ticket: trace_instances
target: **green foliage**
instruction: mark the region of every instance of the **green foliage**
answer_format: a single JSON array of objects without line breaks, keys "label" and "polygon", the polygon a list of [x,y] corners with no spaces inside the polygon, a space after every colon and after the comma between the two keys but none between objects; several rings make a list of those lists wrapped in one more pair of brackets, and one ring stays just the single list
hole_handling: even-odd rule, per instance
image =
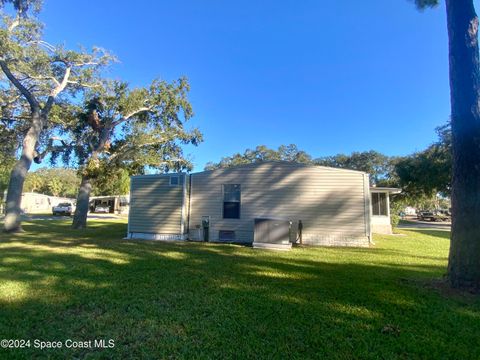
[{"label": "green foliage", "polygon": [[258,146],[254,149],[246,149],[243,154],[237,153],[228,157],[224,157],[217,163],[210,162],[205,165],[205,170],[213,170],[219,168],[224,168],[264,161],[286,161],[310,164],[312,160],[311,156],[304,151],[298,149],[297,145],[292,144],[288,145],[282,145],[276,150],[271,149],[263,145]]},{"label": "green foliage", "polygon": [[400,213],[404,211],[405,207],[409,205],[408,202],[404,201],[405,200],[397,195],[393,195],[395,196],[390,196],[390,218],[391,224],[393,228],[396,228],[399,223],[401,219]]},{"label": "green foliage", "polygon": [[130,173],[128,169],[122,168],[110,167],[112,168],[106,168],[99,172],[99,174],[93,181],[93,194],[98,196],[109,195],[124,195],[129,194],[130,190]]},{"label": "green foliage", "polygon": [[[155,169],[162,172],[188,170],[192,168],[190,160],[183,155],[182,146],[186,144],[198,145],[203,139],[198,129],[186,129],[185,124],[193,114],[188,98],[189,85],[186,78],[182,78],[170,83],[156,79],[149,87],[130,89],[127,83],[115,81],[105,81],[102,87],[94,89],[88,94],[82,109],[76,115],[79,120],[76,127],[70,130],[70,134],[76,145],[73,153],[81,169],[82,174],[92,179],[99,178],[99,188],[104,192],[115,191],[111,187],[117,175],[122,179],[126,173],[118,169],[127,170],[129,175],[144,172],[146,168]],[[110,180],[105,178],[112,175]],[[120,182],[125,184],[125,179]]]},{"label": "green foliage", "polygon": [[25,181],[24,188],[24,192],[36,192],[54,196],[75,198],[80,182],[80,178],[76,170],[65,168],[42,168],[28,174]]},{"label": "green foliage", "polygon": [[341,154],[320,158],[315,160],[315,164],[320,165],[362,171],[370,174],[371,183],[378,184],[380,180],[384,180],[391,176],[393,158],[384,155],[374,150],[362,152],[354,152],[349,155]]},{"label": "green foliage", "polygon": [[4,122],[3,119],[0,119],[0,205],[3,204],[4,198],[4,193],[7,189],[9,181],[11,171],[15,163],[15,152],[18,146],[18,142],[14,132],[9,129]]},{"label": "green foliage", "polygon": [[315,159],[303,150],[299,150],[295,144],[282,145],[276,150],[271,149],[263,145],[258,146],[254,149],[247,149],[243,154],[237,153],[231,156],[222,158],[218,163],[208,162],[205,167],[205,170],[211,170],[219,168],[223,168],[252,163],[263,161],[287,161],[308,164],[349,169],[363,171],[370,174],[372,182],[375,183],[388,180],[392,175],[392,163],[394,159],[372,150],[363,152],[354,152],[350,155],[340,154]]},{"label": "green foliage", "polygon": [[451,138],[451,132],[449,124],[438,128],[437,127],[438,141],[430,146],[425,150],[400,159],[395,164],[395,171],[399,184],[407,195],[413,198],[420,198],[424,197],[431,198],[440,192],[446,196],[450,194],[452,167]]},{"label": "green foliage", "polygon": [[15,162],[15,158],[12,156],[4,156],[6,155],[0,153],[0,205],[3,204],[4,200],[4,192],[7,190],[11,171],[13,167]]},{"label": "green foliage", "polygon": [[49,180],[48,179],[47,186],[50,194],[54,196],[59,196],[62,192],[64,189],[63,185],[62,180],[61,180],[57,178],[53,178]]},{"label": "green foliage", "polygon": [[[32,114],[40,114],[43,129],[37,144],[37,151],[41,152],[47,149],[52,136],[64,130],[65,123],[72,120],[65,115],[69,113],[68,109],[77,101],[74,97],[81,94],[84,89],[97,86],[99,73],[115,58],[102,49],[94,47],[90,52],[85,50],[75,51],[67,49],[62,45],[51,45],[43,39],[43,25],[37,17],[42,2],[37,0],[2,0],[0,4],[0,92],[1,120],[0,129],[6,131],[21,144],[24,136],[32,125]],[[13,5],[13,12],[4,9],[7,2]],[[51,112],[53,116],[49,119]]]}]

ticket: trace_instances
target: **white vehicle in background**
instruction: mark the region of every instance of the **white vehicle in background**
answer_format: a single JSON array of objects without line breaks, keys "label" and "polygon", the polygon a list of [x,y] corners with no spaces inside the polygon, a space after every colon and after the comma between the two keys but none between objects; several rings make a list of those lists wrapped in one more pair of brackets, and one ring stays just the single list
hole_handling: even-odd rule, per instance
[{"label": "white vehicle in background", "polygon": [[95,213],[110,213],[110,207],[107,205],[97,205],[94,210]]},{"label": "white vehicle in background", "polygon": [[68,202],[64,202],[52,207],[52,211],[53,215],[63,215],[70,216],[75,212],[75,208],[74,204]]}]

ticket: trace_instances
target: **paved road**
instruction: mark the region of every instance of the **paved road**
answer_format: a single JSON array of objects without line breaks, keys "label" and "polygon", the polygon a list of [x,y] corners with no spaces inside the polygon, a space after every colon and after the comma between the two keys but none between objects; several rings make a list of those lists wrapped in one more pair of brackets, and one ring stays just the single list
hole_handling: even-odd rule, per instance
[{"label": "paved road", "polygon": [[410,220],[406,221],[401,221],[401,223],[396,227],[403,229],[426,229],[446,231],[450,231],[451,229],[451,223],[449,222],[432,222],[428,221]]}]

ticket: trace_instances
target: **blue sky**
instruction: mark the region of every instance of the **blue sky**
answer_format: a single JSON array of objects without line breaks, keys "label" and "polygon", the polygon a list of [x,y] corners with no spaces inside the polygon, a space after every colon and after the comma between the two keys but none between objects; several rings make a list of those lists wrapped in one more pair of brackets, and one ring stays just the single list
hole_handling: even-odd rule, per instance
[{"label": "blue sky", "polygon": [[110,77],[125,79],[135,86],[146,85],[157,76],[171,81],[185,74],[191,83],[190,99],[196,116],[189,123],[204,132],[205,141],[197,148],[186,148],[192,154],[196,170],[202,170],[205,163],[261,144],[276,148],[280,145],[294,143],[314,157],[374,149],[389,155],[405,155],[424,148],[435,140],[434,128],[449,121],[448,53],[444,6],[419,13],[409,0],[277,1],[224,1],[198,0],[168,1],[74,1],[46,0],[41,17],[46,24],[46,38],[53,43],[65,43],[67,47],[96,45],[111,50],[121,61],[110,69]]}]

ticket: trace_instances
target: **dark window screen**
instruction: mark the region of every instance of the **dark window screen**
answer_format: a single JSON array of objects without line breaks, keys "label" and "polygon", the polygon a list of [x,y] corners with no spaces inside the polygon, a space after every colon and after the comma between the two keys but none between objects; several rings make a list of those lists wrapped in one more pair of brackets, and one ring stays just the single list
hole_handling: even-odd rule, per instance
[{"label": "dark window screen", "polygon": [[238,219],[240,218],[241,190],[240,184],[224,184],[223,187],[223,218]]},{"label": "dark window screen", "polygon": [[387,194],[385,193],[372,193],[372,214],[375,215],[387,216],[388,215],[387,210],[387,200],[386,198]]}]

